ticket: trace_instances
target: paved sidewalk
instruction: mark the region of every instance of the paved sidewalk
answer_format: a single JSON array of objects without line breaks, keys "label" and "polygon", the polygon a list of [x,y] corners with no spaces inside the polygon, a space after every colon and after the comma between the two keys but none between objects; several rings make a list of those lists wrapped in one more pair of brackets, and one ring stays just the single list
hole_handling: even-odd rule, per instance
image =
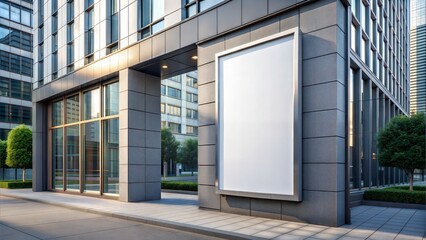
[{"label": "paved sidewalk", "polygon": [[89,212],[162,226],[197,233],[206,234],[217,237],[239,239],[362,239],[426,239],[426,210],[421,210],[363,206],[352,208],[352,224],[339,227],[331,227],[246,216],[198,209],[197,196],[168,193],[162,193],[162,199],[157,201],[134,203],[127,203],[111,200],[49,192],[33,192],[29,189],[23,190],[14,190],[0,189],[0,195],[36,201]]}]

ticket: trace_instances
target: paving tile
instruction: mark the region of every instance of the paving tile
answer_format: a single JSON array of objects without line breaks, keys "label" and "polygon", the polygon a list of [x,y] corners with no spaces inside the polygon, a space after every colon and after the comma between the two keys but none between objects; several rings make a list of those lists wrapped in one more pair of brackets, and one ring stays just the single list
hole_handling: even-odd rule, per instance
[{"label": "paving tile", "polygon": [[286,235],[282,235],[275,238],[273,239],[280,240],[299,240],[306,239],[306,237],[302,236],[295,235],[289,234],[284,234]]},{"label": "paving tile", "polygon": [[270,231],[262,231],[260,232],[259,232],[253,235],[255,237],[263,238],[267,239],[271,239],[281,235],[281,233],[274,232]]}]

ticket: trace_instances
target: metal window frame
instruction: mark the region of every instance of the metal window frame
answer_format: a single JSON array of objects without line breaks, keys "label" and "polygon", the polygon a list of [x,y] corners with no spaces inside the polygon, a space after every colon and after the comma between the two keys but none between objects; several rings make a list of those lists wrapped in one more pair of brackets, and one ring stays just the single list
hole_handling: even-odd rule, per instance
[{"label": "metal window frame", "polygon": [[[106,196],[116,198],[120,194],[104,193],[104,167],[103,138],[104,121],[112,119],[119,119],[119,114],[107,116],[104,116],[103,107],[103,89],[110,84],[119,83],[118,79],[114,78],[93,86],[55,99],[50,102],[48,108],[48,157],[48,190],[59,192],[76,193],[95,196]],[[99,122],[99,182],[99,191],[88,191],[84,189],[85,183],[84,173],[85,169],[83,142],[83,128],[86,123],[90,123],[93,122]],[[78,142],[79,146],[79,189],[77,190],[67,188],[66,169],[67,146],[66,139],[66,128],[72,126],[79,126],[79,138]],[[63,150],[62,148],[63,155],[62,159],[63,163],[63,189],[54,189],[53,183],[54,179],[53,176],[54,172],[52,168],[53,166],[52,149],[52,134],[54,129],[62,129],[63,139]],[[83,93],[99,88],[100,92],[99,96],[100,112],[100,117],[86,120],[83,120]],[[70,123],[66,122],[67,115],[66,108],[67,98],[79,95],[79,101],[80,105],[79,110],[79,121]],[[63,106],[62,113],[62,125],[52,126],[53,104],[60,101],[62,101]]]}]

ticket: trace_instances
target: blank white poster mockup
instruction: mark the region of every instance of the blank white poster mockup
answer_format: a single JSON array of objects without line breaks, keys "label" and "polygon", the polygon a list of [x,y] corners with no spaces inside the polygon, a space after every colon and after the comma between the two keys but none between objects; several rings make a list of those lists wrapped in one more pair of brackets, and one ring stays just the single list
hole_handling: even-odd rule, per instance
[{"label": "blank white poster mockup", "polygon": [[218,182],[218,190],[263,194],[294,195],[294,122],[296,85],[295,66],[298,60],[295,53],[294,34],[292,34],[246,48],[222,55],[218,54],[217,62],[218,132],[218,157],[219,161]]}]

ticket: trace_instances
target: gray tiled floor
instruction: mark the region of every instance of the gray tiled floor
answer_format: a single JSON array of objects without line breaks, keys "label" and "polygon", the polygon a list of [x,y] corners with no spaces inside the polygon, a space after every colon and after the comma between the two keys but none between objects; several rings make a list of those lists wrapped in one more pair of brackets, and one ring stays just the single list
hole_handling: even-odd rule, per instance
[{"label": "gray tiled floor", "polygon": [[[40,192],[34,193],[29,190],[0,190],[0,195],[6,195],[35,200],[56,205],[60,205],[77,209],[144,220],[153,223],[166,223],[170,226],[174,226],[197,229],[207,232],[226,234],[251,239],[255,238],[266,239],[390,239],[425,239],[426,229],[426,210],[421,210],[364,206],[352,208],[352,224],[335,228],[309,224],[284,221],[202,210],[197,207],[197,196],[166,193],[162,193],[162,200],[138,203],[125,203],[117,201],[80,196],[47,192]],[[110,228],[117,227],[113,220],[98,222],[95,228],[106,231]],[[46,215],[48,211],[52,211],[52,207],[48,205],[43,205],[35,212],[41,216]],[[24,214],[28,209],[18,204],[14,208],[14,215]],[[78,214],[67,214],[66,218],[72,220],[79,220]],[[81,221],[81,229],[85,228],[84,221]],[[43,220],[35,220],[39,224],[43,224]],[[93,219],[100,216],[93,213]],[[71,211],[63,207],[61,211]],[[122,229],[128,226],[117,225]],[[10,216],[10,221],[14,221],[14,217]],[[23,225],[32,223],[23,221]],[[129,228],[135,223],[129,222]],[[56,237],[53,234],[46,237]],[[6,215],[10,212],[2,212]]]}]

